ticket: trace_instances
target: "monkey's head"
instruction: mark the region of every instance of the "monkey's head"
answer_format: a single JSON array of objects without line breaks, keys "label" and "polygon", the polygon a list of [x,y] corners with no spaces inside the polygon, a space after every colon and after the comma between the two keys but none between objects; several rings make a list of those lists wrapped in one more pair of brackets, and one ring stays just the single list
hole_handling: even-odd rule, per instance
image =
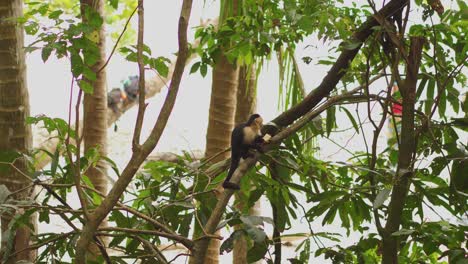
[{"label": "monkey's head", "polygon": [[262,117],[258,114],[254,114],[250,116],[248,122],[247,120],[247,125],[250,126],[254,126],[258,128],[259,129],[261,129],[263,125],[263,121]]}]

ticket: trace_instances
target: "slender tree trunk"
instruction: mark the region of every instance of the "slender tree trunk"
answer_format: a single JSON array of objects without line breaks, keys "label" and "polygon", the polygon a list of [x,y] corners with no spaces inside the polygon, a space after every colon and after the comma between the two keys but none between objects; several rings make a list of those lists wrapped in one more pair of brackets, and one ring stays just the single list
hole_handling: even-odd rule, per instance
[{"label": "slender tree trunk", "polygon": [[[250,115],[256,112],[256,74],[254,65],[249,66],[241,66],[239,70],[239,82],[237,90],[237,96],[235,122],[237,124],[247,121]],[[248,250],[246,237],[243,235],[234,241],[233,256],[233,264],[242,264],[247,263],[247,254]],[[237,208],[242,211],[248,211],[249,215],[261,215],[261,209],[260,200],[256,202],[252,208],[245,208],[245,204],[241,203],[243,193],[239,192],[236,196],[236,200]],[[235,226],[236,231],[239,227]]]},{"label": "slender tree trunk", "polygon": [[[100,57],[97,63],[92,68],[97,75],[97,79],[92,83],[94,89],[92,94],[85,94],[84,99],[84,118],[83,126],[84,150],[85,152],[93,148],[97,148],[99,152],[100,156],[107,156],[107,96],[106,73],[105,69],[99,72],[98,71],[104,64],[106,59],[105,44],[105,32],[103,26],[99,31],[99,43]],[[91,167],[86,173],[94,185],[96,189],[103,193],[107,193],[106,165],[104,161],[99,161],[95,167]],[[103,17],[103,6],[104,4],[102,0],[81,0],[82,7],[87,5],[93,7]]]},{"label": "slender tree trunk", "polygon": [[412,177],[414,164],[413,159],[416,149],[414,116],[416,92],[417,77],[421,59],[421,56],[424,39],[420,37],[412,37],[410,51],[408,59],[409,63],[406,70],[406,78],[400,86],[403,110],[401,122],[402,126],[401,131],[401,141],[399,153],[397,172],[394,179],[395,183],[393,187],[389,208],[387,220],[384,230],[383,241],[383,258],[382,263],[387,264],[393,264],[398,263],[399,238],[391,234],[398,231],[401,224],[402,214],[406,200],[407,195],[410,184],[410,178]]},{"label": "slender tree trunk", "polygon": [[[93,94],[84,94],[83,128],[84,150],[85,153],[93,149],[97,149],[100,157],[107,157],[107,96],[106,73],[105,69],[99,71],[106,61],[104,23],[99,30],[98,34],[99,38],[97,43],[100,52],[100,56],[97,62],[92,66],[92,70],[96,73],[97,79],[91,82],[93,87]],[[100,159],[95,166],[92,166],[84,173],[91,181],[96,189],[102,193],[107,194],[107,166],[104,160]],[[101,17],[103,17],[104,0],[81,0],[81,8],[83,20],[84,20],[84,13],[86,6],[91,7],[98,12]],[[97,247],[91,245],[90,250],[93,255],[99,255],[100,253]],[[103,227],[107,226],[107,221],[104,220],[100,226]],[[102,242],[106,243],[107,238],[100,238]]]},{"label": "slender tree trunk", "polygon": [[[30,125],[26,125],[25,119],[29,114],[29,98],[27,89],[25,55],[24,52],[24,35],[23,28],[16,23],[15,19],[22,15],[22,8],[23,2],[20,0],[4,0],[0,2],[0,153],[13,152],[28,153],[32,145],[32,138]],[[15,233],[7,233],[11,231],[8,226],[15,212],[8,212],[2,215],[1,222],[1,246],[0,256],[3,251],[8,240],[13,239],[13,247],[11,252],[19,251],[28,247],[30,243],[30,238],[35,230],[31,230],[27,227],[18,228]],[[4,185],[11,191],[15,191],[26,187],[30,182],[17,171],[10,167],[5,170],[0,170],[0,185]],[[15,263],[20,260],[33,261],[35,252],[31,250],[27,250],[9,259],[7,263]],[[27,162],[24,158],[19,158],[14,161],[14,164],[18,169],[27,174]],[[11,198],[18,200],[26,198],[31,193],[29,190],[19,193]],[[32,217],[33,226],[35,226],[35,219]],[[9,237],[3,236],[7,234]]]},{"label": "slender tree trunk", "polygon": [[[213,70],[213,77],[212,90],[210,104],[208,129],[207,134],[206,149],[205,153],[206,157],[210,157],[230,147],[230,138],[231,132],[234,126],[234,122],[236,105],[236,95],[238,79],[238,68],[230,64],[224,55],[221,55]],[[220,240],[215,239],[211,239],[207,251],[204,264],[214,264],[219,263],[219,256]],[[230,154],[227,152],[212,160],[213,163],[229,158]]]}]

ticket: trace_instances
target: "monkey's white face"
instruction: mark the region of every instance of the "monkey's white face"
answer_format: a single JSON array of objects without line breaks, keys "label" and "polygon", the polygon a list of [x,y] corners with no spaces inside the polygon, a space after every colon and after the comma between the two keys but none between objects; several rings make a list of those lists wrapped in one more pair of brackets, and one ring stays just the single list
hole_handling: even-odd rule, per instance
[{"label": "monkey's white face", "polygon": [[260,130],[263,126],[263,121],[262,117],[259,117],[255,119],[254,122],[255,127]]}]

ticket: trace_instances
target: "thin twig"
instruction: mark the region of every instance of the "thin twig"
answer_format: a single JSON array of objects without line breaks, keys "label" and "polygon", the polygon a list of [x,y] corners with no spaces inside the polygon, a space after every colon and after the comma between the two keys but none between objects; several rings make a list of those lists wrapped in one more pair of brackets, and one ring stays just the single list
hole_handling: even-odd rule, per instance
[{"label": "thin twig", "polygon": [[110,61],[110,60],[115,52],[116,49],[127,28],[129,24],[131,19],[135,13],[138,7],[136,7],[132,12],[128,19],[127,20],[122,31],[117,39],[115,44],[109,56],[106,61],[103,65],[97,72],[98,73],[102,71],[108,64]]},{"label": "thin twig", "polygon": [[137,60],[139,71],[139,77],[138,110],[136,122],[133,136],[132,145],[133,150],[135,151],[140,148],[140,138],[144,115],[146,106],[145,105],[145,65],[143,59],[144,37],[144,9],[143,0],[138,0],[138,28],[137,51]]}]

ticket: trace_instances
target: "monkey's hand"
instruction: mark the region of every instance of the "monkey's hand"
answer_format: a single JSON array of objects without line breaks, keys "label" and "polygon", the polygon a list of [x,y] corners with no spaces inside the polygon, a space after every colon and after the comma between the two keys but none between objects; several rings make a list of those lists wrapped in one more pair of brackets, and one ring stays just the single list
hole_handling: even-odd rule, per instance
[{"label": "monkey's hand", "polygon": [[262,139],[263,139],[264,143],[269,143],[269,142],[272,137],[270,134],[265,134]]}]

